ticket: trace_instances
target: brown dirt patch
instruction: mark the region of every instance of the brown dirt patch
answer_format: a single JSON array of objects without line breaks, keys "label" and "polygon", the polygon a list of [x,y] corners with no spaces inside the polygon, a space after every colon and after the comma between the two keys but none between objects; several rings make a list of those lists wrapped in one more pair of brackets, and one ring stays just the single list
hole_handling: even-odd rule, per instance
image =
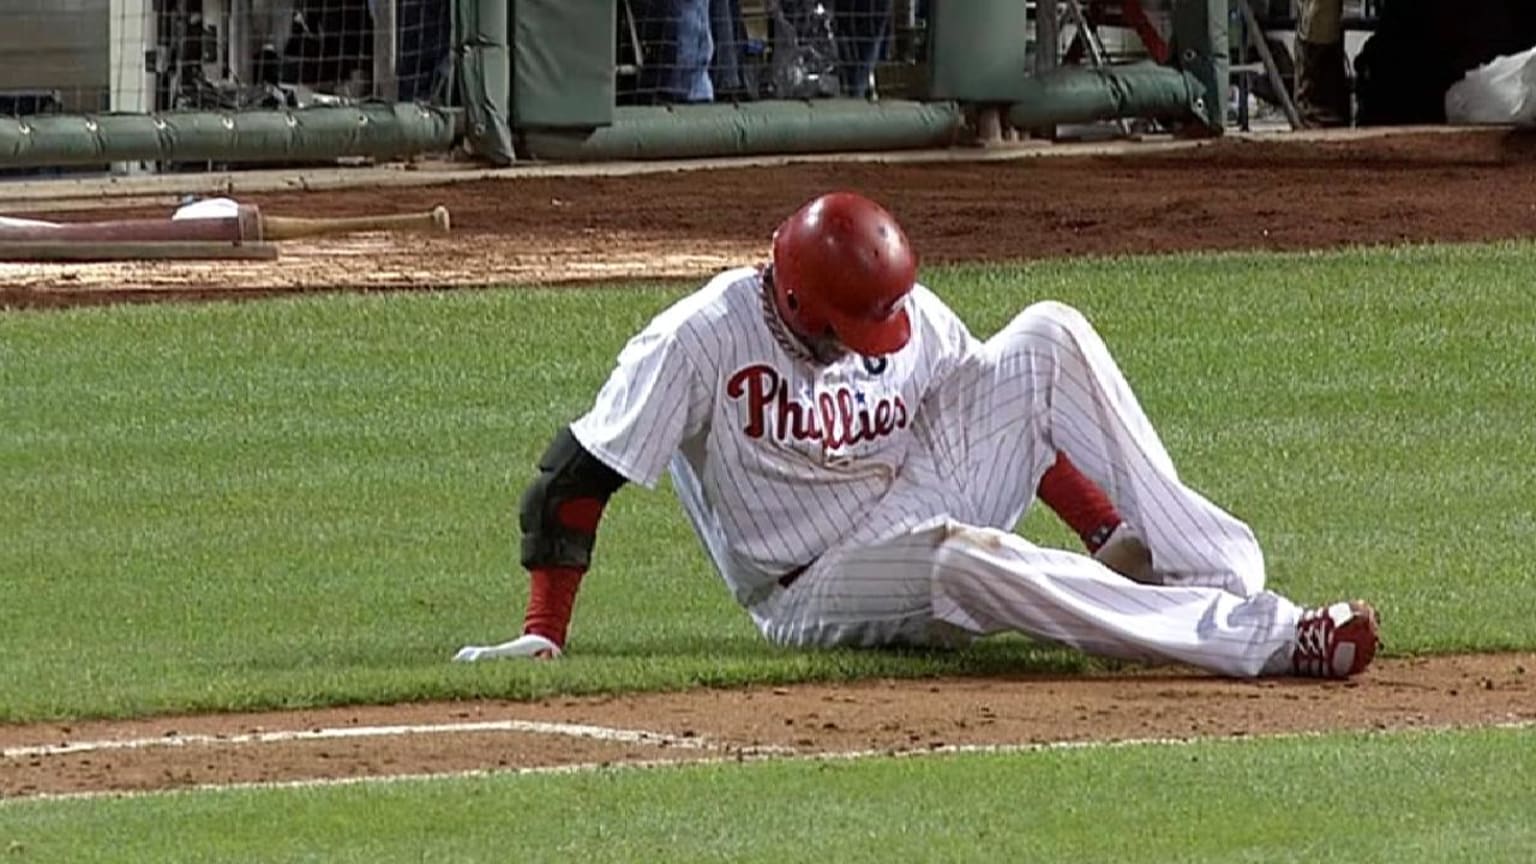
[{"label": "brown dirt patch", "polygon": [[[902,218],[927,262],[1002,260],[1197,249],[1306,249],[1346,245],[1523,237],[1536,230],[1536,135],[1501,130],[1316,140],[1221,140],[1186,149],[1088,157],[1048,157],[969,163],[829,163],[623,176],[483,180],[446,186],[270,193],[241,196],[274,214],[315,216],[414,211],[445,203],[454,215],[455,233],[444,238],[378,234],[283,244],[282,260],[272,262],[0,265],[0,306],[51,306],[150,299],[237,298],[319,290],[417,289],[502,283],[573,282],[620,278],[693,278],[761,256],[775,222],[797,205],[829,187],[857,188],[886,203]],[[62,221],[168,215],[159,209],[26,213]]]},{"label": "brown dirt patch", "polygon": [[[1525,237],[1536,227],[1536,136],[1492,131],[1311,142],[1225,140],[1182,151],[976,163],[807,165],[629,176],[476,181],[450,186],[247,195],[271,214],[344,215],[451,207],[457,230],[447,239],[376,234],[283,245],[283,259],[269,263],[0,266],[0,307],[54,307],[127,301],[254,298],[326,290],[393,290],[623,278],[694,277],[761,255],[774,223],[787,211],[827,187],[857,188],[887,203],[903,219],[928,262],[993,260],[1204,249],[1307,249],[1346,245]],[[136,722],[0,727],[0,749],[189,734],[233,736],[265,731],[520,719],[648,730],[676,737],[668,743],[618,743],[521,731],[344,738],[284,743],[220,743],[0,757],[0,796],[180,787],[191,785],[744,755],[766,746],[803,754],[850,750],[922,750],[951,745],[1263,734],[1271,732],[1483,724],[1536,721],[1536,654],[1384,660],[1359,681],[1342,684],[1290,681],[1237,682],[1167,670],[1075,679],[1033,677],[894,682],[506,703],[422,704],[247,715],[154,718]],[[162,209],[30,213],[59,220],[164,216]]]},{"label": "brown dirt patch", "polygon": [[[150,739],[160,745],[59,755],[0,756],[0,797],[96,791],[128,791],[232,783],[270,782],[561,766],[875,751],[897,753],[959,746],[1246,736],[1280,733],[1444,727],[1536,722],[1536,653],[1384,661],[1358,680],[1341,682],[1277,679],[1235,681],[1173,669],[1073,678],[1026,676],[1002,679],[880,680],[833,686],[700,691],[541,701],[410,704],[259,714],[156,718],[134,722],[0,727],[0,750],[87,742]],[[234,736],[377,726],[482,723],[502,720],[579,724],[655,733],[648,743],[624,743],[525,731],[440,732],[262,743],[229,741],[177,744],[178,736]]]}]

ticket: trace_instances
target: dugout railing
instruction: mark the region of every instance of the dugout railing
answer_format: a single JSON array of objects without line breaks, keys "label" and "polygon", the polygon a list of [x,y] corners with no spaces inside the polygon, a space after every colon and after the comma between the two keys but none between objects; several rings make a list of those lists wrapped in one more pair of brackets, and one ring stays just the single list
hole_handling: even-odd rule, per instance
[{"label": "dugout railing", "polygon": [[1226,119],[1228,0],[548,0],[8,0],[0,29],[0,172],[163,171],[252,165],[374,162],[440,155],[502,166],[519,160],[590,160],[930,147],[995,136],[1010,126],[1036,132],[1062,124],[1144,119],[1219,135]]}]

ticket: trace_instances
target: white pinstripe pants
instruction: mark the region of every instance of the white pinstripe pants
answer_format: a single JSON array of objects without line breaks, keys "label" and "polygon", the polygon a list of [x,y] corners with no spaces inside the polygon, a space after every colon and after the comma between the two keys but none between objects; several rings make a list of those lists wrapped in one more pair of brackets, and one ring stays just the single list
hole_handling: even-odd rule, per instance
[{"label": "white pinstripe pants", "polygon": [[[1103,656],[1188,663],[1221,674],[1244,677],[1287,670],[1300,607],[1264,588],[1264,560],[1251,529],[1181,482],[1172,461],[1098,333],[1078,312],[1057,302],[1033,304],[993,337],[942,393],[918,412],[918,435],[926,446],[870,521],[878,525],[884,512],[911,514],[942,509],[921,525],[903,525],[893,516],[891,535],[873,542],[852,542],[827,552],[795,584],[751,609],[765,636],[782,645],[875,645],[934,642],[1013,630]],[[1012,533],[1059,448],[1106,491],[1122,515],[1144,537],[1163,586],[1133,584],[1086,555],[1039,547]]]}]

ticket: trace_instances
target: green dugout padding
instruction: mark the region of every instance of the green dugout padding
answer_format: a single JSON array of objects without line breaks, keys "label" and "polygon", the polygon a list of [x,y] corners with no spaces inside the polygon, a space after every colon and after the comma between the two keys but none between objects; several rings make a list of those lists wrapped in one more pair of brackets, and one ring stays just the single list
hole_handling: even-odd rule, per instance
[{"label": "green dugout padding", "polygon": [[947,146],[954,143],[963,119],[959,107],[953,102],[829,100],[655,107],[623,106],[616,109],[613,125],[584,133],[528,132],[523,137],[523,151],[534,159],[567,161],[634,160],[862,150],[889,150]]},{"label": "green dugout padding", "polygon": [[509,117],[510,77],[507,0],[454,0],[456,60],[465,115],[465,137],[472,151],[496,166],[512,163],[514,156]]},{"label": "green dugout padding", "polygon": [[931,0],[929,13],[928,98],[981,102],[1008,102],[1016,98],[1019,82],[1028,72],[1028,49],[1025,36],[1028,26],[1026,4],[1020,0]]},{"label": "green dugout padding", "polygon": [[510,37],[512,61],[511,77],[513,122],[518,129],[587,129],[612,123],[616,96],[615,76],[617,3],[613,0],[511,0],[512,15]]},{"label": "green dugout padding", "polygon": [[159,161],[275,162],[331,160],[342,157],[394,159],[450,149],[454,138],[454,118],[446,111],[398,102],[355,106],[229,113],[99,114],[39,115],[22,118],[0,117],[0,168],[107,164],[114,162]]},{"label": "green dugout padding", "polygon": [[1019,100],[1011,106],[1008,117],[1011,124],[1022,129],[1062,123],[1087,123],[1123,117],[1180,118],[1202,116],[1204,87],[1192,74],[1153,63],[1138,63],[1101,68],[1064,67],[1042,76],[1031,77],[1019,83]]},{"label": "green dugout padding", "polygon": [[1172,6],[1173,35],[1170,44],[1173,51],[1172,64],[1192,76],[1202,84],[1203,93],[1196,114],[1212,132],[1221,133],[1225,126],[1226,93],[1229,83],[1228,26],[1229,0],[1175,0]]}]

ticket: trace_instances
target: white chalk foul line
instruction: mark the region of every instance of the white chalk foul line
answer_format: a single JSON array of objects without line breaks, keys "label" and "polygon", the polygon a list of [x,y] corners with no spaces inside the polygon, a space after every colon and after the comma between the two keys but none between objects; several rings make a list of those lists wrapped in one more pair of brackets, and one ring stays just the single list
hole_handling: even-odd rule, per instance
[{"label": "white chalk foul line", "polygon": [[1010,744],[952,745],[904,750],[878,749],[801,753],[785,748],[745,748],[723,756],[618,762],[578,763],[537,767],[481,769],[454,772],[404,774],[194,785],[168,789],[50,793],[0,799],[0,808],[21,803],[109,799],[128,799],[161,796],[269,790],[287,790],[372,785],[382,785],[541,775],[555,775],[724,765],[772,761],[787,762],[853,761],[876,758],[916,758],[959,755],[1006,755],[1060,751],[1128,748],[1154,746],[1186,746],[1207,743],[1239,744],[1321,738],[1333,735],[1437,734],[1459,731],[1492,730],[1517,731],[1536,729],[1536,719],[1486,724],[1421,726],[1381,730],[1331,730],[1263,735],[1128,739],[1109,741],[1063,741]]},{"label": "white chalk foul line", "polygon": [[515,732],[583,738],[613,743],[643,744],[690,749],[710,749],[716,745],[704,739],[643,730],[632,730],[589,725],[519,720],[431,724],[366,726],[261,732],[230,735],[174,734],[145,738],[70,742],[58,744],[13,747],[0,750],[0,758],[35,758],[104,751],[196,746],[277,743],[415,735]]}]

